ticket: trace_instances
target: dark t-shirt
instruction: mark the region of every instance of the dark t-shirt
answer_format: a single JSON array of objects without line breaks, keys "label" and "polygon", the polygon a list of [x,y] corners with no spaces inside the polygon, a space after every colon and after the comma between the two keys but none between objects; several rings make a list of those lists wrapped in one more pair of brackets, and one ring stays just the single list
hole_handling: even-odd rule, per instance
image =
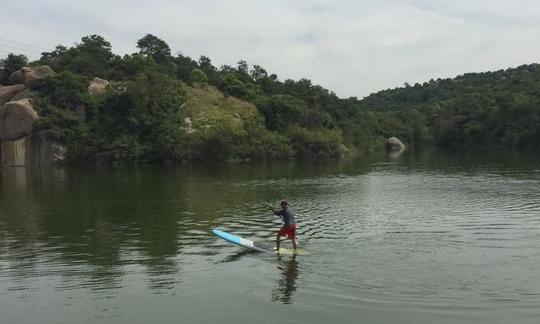
[{"label": "dark t-shirt", "polygon": [[294,217],[295,215],[293,211],[289,208],[284,208],[286,209],[280,209],[279,211],[275,212],[275,214],[281,217],[284,222],[284,227],[287,227],[296,223]]}]

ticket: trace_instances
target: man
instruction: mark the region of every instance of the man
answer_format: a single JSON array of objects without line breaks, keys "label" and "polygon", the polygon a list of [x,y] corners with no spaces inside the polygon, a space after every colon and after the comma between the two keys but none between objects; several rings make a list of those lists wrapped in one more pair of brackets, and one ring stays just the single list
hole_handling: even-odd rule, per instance
[{"label": "man", "polygon": [[276,248],[278,252],[280,248],[280,237],[285,236],[292,240],[293,247],[296,251],[298,245],[296,238],[296,226],[294,217],[294,213],[288,206],[288,200],[282,200],[280,204],[282,209],[276,210],[273,206],[269,206],[273,213],[278,216],[283,220],[284,224],[278,232],[276,236]]}]

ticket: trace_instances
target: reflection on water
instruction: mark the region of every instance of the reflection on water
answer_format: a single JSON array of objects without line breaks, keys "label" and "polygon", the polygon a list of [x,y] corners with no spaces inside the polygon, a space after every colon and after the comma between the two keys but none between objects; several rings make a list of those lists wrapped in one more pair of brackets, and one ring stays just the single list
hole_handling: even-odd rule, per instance
[{"label": "reflection on water", "polygon": [[281,274],[281,278],[277,282],[276,288],[272,291],[272,301],[279,301],[285,304],[292,304],[294,300],[294,294],[297,289],[297,285],[296,281],[298,277],[299,273],[299,266],[296,255],[292,255],[291,257],[278,257],[278,264],[277,268]]},{"label": "reflection on water", "polygon": [[[224,318],[235,323],[288,321],[293,314],[300,322],[325,323],[336,318],[342,322],[356,322],[364,317],[368,322],[469,323],[479,319],[493,323],[534,323],[540,314],[540,218],[540,158],[534,154],[481,155],[426,151],[406,153],[393,162],[384,155],[367,159],[313,163],[289,163],[175,167],[143,167],[123,169],[80,169],[0,168],[0,313],[4,323],[48,322],[88,322],[97,323],[170,322],[208,323]],[[280,222],[263,206],[287,196],[297,214],[299,238],[309,255],[276,257],[250,252],[212,236],[211,228],[220,228],[254,240],[272,242]]]},{"label": "reflection on water", "polygon": [[229,255],[219,262],[225,263],[228,262],[234,262],[238,261],[243,257],[254,254],[259,252],[255,252],[252,250],[247,249],[243,249],[238,252],[230,255]]}]

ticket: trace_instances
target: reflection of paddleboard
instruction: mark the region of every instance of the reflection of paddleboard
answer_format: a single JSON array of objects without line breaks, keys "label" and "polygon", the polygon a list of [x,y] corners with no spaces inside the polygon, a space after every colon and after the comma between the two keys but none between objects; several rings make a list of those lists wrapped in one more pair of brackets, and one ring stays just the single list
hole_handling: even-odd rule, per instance
[{"label": "reflection of paddleboard", "polygon": [[[273,244],[262,242],[256,242],[246,239],[240,237],[227,232],[221,231],[222,230],[213,229],[213,233],[219,237],[227,241],[240,246],[257,251],[261,252],[272,253],[278,253],[275,249]],[[296,251],[288,249],[280,248],[279,253],[292,254]]]}]

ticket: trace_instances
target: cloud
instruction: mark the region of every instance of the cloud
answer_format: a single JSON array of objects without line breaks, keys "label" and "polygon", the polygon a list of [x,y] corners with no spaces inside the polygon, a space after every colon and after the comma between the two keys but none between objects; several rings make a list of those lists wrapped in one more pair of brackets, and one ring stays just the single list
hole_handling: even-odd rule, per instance
[{"label": "cloud", "polygon": [[409,83],[426,81],[432,78],[450,77],[467,72],[493,70],[533,62],[540,51],[540,2],[533,0],[504,1],[436,0],[368,0],[360,2],[349,0],[324,1],[310,0],[233,0],[227,1],[209,0],[189,1],[155,0],[150,3],[141,0],[91,1],[46,0],[35,3],[24,1],[5,3],[0,15],[0,45],[0,56],[16,47],[2,39],[23,42],[34,47],[19,44],[18,49],[26,49],[28,55],[35,57],[39,49],[50,50],[58,43],[69,45],[86,35],[99,33],[112,43],[115,51],[121,54],[135,51],[136,41],[147,33],[151,33],[167,41],[173,51],[197,58],[201,55],[209,56],[216,65],[235,65],[239,59],[262,66],[282,79],[306,77],[342,96],[364,96],[372,92]]}]

